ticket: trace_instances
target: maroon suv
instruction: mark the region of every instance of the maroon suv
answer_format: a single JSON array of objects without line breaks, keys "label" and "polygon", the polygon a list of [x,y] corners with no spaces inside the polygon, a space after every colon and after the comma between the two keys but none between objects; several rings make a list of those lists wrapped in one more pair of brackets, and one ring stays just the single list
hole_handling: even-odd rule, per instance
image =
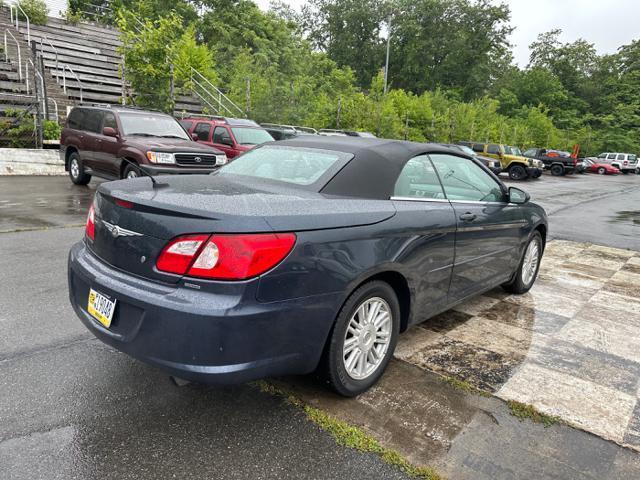
[{"label": "maroon suv", "polygon": [[226,155],[218,149],[195,142],[174,118],[166,114],[125,107],[111,106],[100,107],[94,106],[80,106],[73,109],[68,117],[66,125],[62,132],[60,155],[73,183],[81,185],[87,184],[93,175],[109,179],[133,178],[147,173],[152,175],[161,174],[209,173],[218,166],[227,163]]}]

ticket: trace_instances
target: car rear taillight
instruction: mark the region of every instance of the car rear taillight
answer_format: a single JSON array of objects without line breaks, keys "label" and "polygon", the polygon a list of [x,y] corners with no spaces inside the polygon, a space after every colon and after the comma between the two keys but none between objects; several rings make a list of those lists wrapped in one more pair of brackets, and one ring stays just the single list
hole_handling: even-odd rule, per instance
[{"label": "car rear taillight", "polygon": [[86,231],[85,229],[86,236],[93,240],[95,239],[95,214],[94,205],[92,204],[89,210],[86,223]]},{"label": "car rear taillight", "polygon": [[119,199],[115,199],[115,204],[123,208],[129,209],[133,209],[134,205],[132,202],[124,200]]},{"label": "car rear taillight", "polygon": [[280,233],[276,234],[243,234],[221,235],[192,235],[179,237],[171,241],[163,250],[156,263],[157,269],[161,271],[201,278],[225,280],[242,280],[260,275],[271,269],[281,262],[289,253],[295,244],[296,238],[293,233]]}]

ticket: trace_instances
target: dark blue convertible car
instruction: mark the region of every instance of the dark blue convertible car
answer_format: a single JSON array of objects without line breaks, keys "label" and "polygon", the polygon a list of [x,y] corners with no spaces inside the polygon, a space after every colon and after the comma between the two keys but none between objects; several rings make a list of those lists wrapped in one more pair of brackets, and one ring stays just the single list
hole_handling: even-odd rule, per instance
[{"label": "dark blue convertible car", "polygon": [[242,382],[266,376],[307,373],[319,369],[335,391],[350,397],[364,391],[380,378],[392,355],[400,332],[474,296],[501,285],[514,294],[526,292],[535,281],[545,244],[547,225],[546,213],[518,188],[507,189],[485,166],[458,151],[435,145],[376,139],[308,136],[265,145],[248,152],[213,175],[142,178],[105,183],[99,186],[88,217],[85,238],[73,247],[69,256],[69,289],[71,303],[83,323],[102,341],[132,356],[159,367],[180,378],[208,382]]}]

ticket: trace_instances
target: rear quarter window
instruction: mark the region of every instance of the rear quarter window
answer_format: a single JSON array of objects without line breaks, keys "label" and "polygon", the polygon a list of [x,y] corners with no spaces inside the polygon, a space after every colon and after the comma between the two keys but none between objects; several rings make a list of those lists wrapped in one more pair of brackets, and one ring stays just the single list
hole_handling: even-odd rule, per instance
[{"label": "rear quarter window", "polygon": [[71,112],[67,120],[67,128],[81,130],[84,128],[84,121],[86,110],[77,108],[74,108]]}]

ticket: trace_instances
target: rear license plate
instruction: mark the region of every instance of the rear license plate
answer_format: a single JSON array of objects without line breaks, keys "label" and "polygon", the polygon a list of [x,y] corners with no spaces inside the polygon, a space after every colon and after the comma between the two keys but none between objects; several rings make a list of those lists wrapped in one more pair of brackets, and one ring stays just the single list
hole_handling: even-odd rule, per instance
[{"label": "rear license plate", "polygon": [[116,304],[116,299],[111,300],[109,297],[99,293],[92,289],[90,289],[87,309],[90,315],[92,316],[108,329],[110,327]]}]

